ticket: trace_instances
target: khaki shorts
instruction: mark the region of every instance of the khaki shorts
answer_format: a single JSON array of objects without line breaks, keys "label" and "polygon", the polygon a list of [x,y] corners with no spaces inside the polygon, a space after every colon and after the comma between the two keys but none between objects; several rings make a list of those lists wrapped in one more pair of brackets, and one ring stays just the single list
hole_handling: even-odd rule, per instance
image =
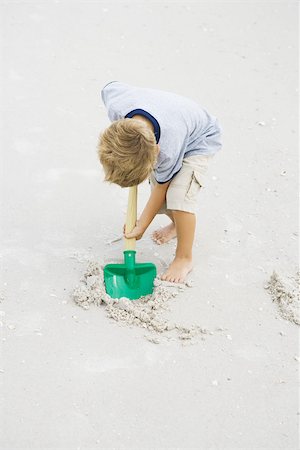
[{"label": "khaki shorts", "polygon": [[[183,159],[183,163],[182,167],[172,180],[167,190],[166,196],[166,200],[162,208],[158,212],[158,214],[167,214],[173,210],[178,210],[191,213],[195,213],[197,209],[197,204],[198,194],[201,188],[204,184],[205,175],[207,171],[209,163],[214,155],[195,155]],[[149,178],[151,189],[157,184],[153,171]]]}]

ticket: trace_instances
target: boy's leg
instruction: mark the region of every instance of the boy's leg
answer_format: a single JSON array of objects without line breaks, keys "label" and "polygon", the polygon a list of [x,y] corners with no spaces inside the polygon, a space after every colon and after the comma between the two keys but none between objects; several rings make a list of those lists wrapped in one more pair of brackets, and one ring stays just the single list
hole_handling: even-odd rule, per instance
[{"label": "boy's leg", "polygon": [[183,282],[188,274],[192,269],[192,249],[194,238],[196,222],[196,218],[195,214],[183,211],[173,210],[172,213],[175,223],[176,228],[175,233],[177,233],[177,245],[175,257],[173,261],[165,273],[161,277],[161,279],[172,282]]},{"label": "boy's leg", "polygon": [[152,239],[158,244],[163,244],[168,242],[172,239],[176,237],[176,230],[174,218],[171,210],[166,210],[165,213],[170,219],[171,223],[166,226],[161,228],[154,231],[152,235]]},{"label": "boy's leg", "polygon": [[[170,218],[171,222],[170,224],[154,231],[152,235],[152,239],[158,244],[161,244],[166,243],[170,240],[176,237],[176,230],[173,216],[171,210],[167,210],[166,207],[166,201],[163,206],[158,212],[158,214],[164,214],[168,216]],[[149,179],[150,184],[152,189],[155,184],[157,183],[154,177],[153,173],[151,173]]]},{"label": "boy's leg", "polygon": [[211,157],[198,155],[189,157],[183,160],[182,168],[172,181],[169,186],[167,193],[167,202],[166,200],[167,211],[171,210],[175,226],[175,232],[177,236],[177,245],[175,257],[173,261],[167,270],[161,277],[163,280],[175,282],[183,282],[192,268],[192,248],[195,234],[196,220],[197,198],[203,182]]}]

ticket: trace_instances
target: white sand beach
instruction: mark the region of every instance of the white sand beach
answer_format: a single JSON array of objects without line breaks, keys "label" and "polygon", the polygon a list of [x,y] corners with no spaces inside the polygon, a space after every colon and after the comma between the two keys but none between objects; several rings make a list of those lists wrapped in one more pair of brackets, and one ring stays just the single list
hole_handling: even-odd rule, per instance
[{"label": "white sand beach", "polygon": [[[2,21],[1,96],[1,259],[0,316],[1,343],[0,384],[1,425],[0,442],[1,450],[184,449],[217,450],[299,450],[299,310],[297,305],[298,238],[298,56],[298,3],[294,1],[185,1],[44,1],[1,1],[0,8]],[[223,147],[209,166],[206,185],[200,193],[194,254],[195,266],[190,276],[191,286],[157,288],[158,296],[149,304],[123,302],[120,312],[100,300],[101,267],[108,262],[120,262],[124,243],[116,238],[122,234],[128,190],[105,183],[95,149],[100,131],[110,124],[100,94],[101,88],[113,79],[139,86],[168,90],[192,98],[218,118],[223,130]],[[160,246],[151,241],[151,232],[168,221],[160,215],[153,221],[142,240],[137,242],[137,260],[155,263],[160,274],[173,258],[176,241]],[[90,298],[84,304],[74,301],[74,289],[92,289],[98,284],[98,305]],[[151,190],[147,182],[139,186],[138,208],[141,212]],[[86,274],[93,263],[100,271]],[[160,320],[170,327],[160,331]],[[147,314],[153,315],[150,327]]]}]

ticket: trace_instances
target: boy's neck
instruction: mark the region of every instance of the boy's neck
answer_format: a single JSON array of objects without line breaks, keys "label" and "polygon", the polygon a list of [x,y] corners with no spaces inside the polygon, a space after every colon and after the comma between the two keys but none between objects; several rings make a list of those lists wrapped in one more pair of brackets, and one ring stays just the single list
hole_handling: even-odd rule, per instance
[{"label": "boy's neck", "polygon": [[[153,132],[155,136],[155,131],[154,126],[150,120],[145,117],[141,115],[135,115],[131,117],[134,118],[138,120],[140,120],[145,123],[148,127],[149,128],[153,131]],[[158,154],[160,150],[159,144],[156,145],[157,150]]]},{"label": "boy's neck", "polygon": [[141,115],[137,115],[139,114],[132,116],[132,118],[139,120],[140,120],[146,124],[153,132],[154,134],[155,130],[154,127],[151,121],[145,117]]}]

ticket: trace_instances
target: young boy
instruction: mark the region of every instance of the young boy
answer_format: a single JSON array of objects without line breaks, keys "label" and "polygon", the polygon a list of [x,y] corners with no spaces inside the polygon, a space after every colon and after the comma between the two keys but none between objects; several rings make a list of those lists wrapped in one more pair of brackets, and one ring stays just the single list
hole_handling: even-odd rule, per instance
[{"label": "young boy", "polygon": [[216,152],[221,149],[221,128],[216,117],[210,114],[196,102],[190,99],[168,91],[139,87],[118,81],[111,81],[102,88],[101,95],[112,124],[99,136],[98,153],[105,172],[105,180],[125,187],[137,185],[149,177],[151,186],[151,195],[134,229],[126,237],[140,239],[157,213],[167,214],[171,221],[169,225],[153,233],[152,237],[156,243],[163,244],[177,236],[177,245],[175,258],[161,279],[173,282],[183,282],[192,268],[192,250],[196,221],[197,196],[203,183],[203,178],[210,160]]}]

